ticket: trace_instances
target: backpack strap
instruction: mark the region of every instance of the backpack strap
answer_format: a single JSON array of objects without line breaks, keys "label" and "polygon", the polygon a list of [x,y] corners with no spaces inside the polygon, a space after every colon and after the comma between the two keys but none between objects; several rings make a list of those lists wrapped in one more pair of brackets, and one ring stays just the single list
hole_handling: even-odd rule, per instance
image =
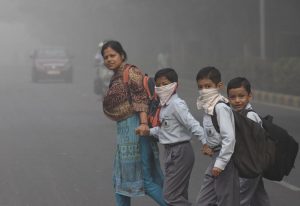
[{"label": "backpack strap", "polygon": [[127,64],[124,65],[123,76],[123,81],[125,85],[128,85],[129,79],[129,71],[131,67],[132,69],[133,65]]},{"label": "backpack strap", "polygon": [[157,99],[157,95],[155,91],[155,81],[153,77],[149,77],[146,73],[144,79],[144,87],[150,100]]},{"label": "backpack strap", "polygon": [[127,88],[128,96],[129,103],[131,104],[132,102],[131,94],[129,86],[129,71],[134,65],[129,64],[125,64],[124,66],[123,75],[123,82],[126,88]]},{"label": "backpack strap", "polygon": [[247,116],[248,112],[253,112],[257,114],[253,109],[244,109],[239,112],[241,115],[248,117]]},{"label": "backpack strap", "polygon": [[146,74],[143,79],[143,84],[145,91],[146,89],[147,96],[151,98],[152,96],[152,94],[150,90],[149,83],[149,79],[150,79],[147,74]]},{"label": "backpack strap", "polygon": [[150,125],[151,128],[152,126],[152,128],[157,126],[161,126],[160,119],[159,121],[159,116],[161,108],[162,107],[157,107],[155,111],[154,110],[154,114],[150,115],[148,115],[148,121]]},{"label": "backpack strap", "polygon": [[212,122],[215,129],[219,134],[220,132],[219,123],[218,125],[216,110],[215,109],[217,104],[222,103],[227,104],[223,101],[218,101],[215,105],[214,107],[213,114],[211,117]]}]

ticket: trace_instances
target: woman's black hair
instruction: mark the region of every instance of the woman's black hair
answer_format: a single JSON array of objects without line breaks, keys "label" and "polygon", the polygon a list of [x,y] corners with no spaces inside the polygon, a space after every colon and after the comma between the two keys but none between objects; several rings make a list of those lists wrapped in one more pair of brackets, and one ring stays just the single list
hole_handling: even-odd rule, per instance
[{"label": "woman's black hair", "polygon": [[170,68],[164,68],[159,70],[155,73],[154,80],[156,81],[158,78],[163,76],[167,78],[169,81],[173,83],[174,82],[178,82],[178,77],[177,73],[174,69]]},{"label": "woman's black hair", "polygon": [[230,80],[227,85],[227,94],[228,94],[230,89],[234,89],[242,87],[246,88],[245,89],[248,93],[249,95],[251,92],[251,85],[250,83],[246,78],[242,77],[237,77],[235,78]]},{"label": "woman's black hair", "polygon": [[124,57],[124,61],[128,60],[127,59],[127,55],[125,51],[120,43],[120,42],[114,40],[110,40],[106,42],[105,42],[101,49],[101,53],[102,57],[104,54],[104,50],[108,48],[110,48],[117,52],[119,54]]}]

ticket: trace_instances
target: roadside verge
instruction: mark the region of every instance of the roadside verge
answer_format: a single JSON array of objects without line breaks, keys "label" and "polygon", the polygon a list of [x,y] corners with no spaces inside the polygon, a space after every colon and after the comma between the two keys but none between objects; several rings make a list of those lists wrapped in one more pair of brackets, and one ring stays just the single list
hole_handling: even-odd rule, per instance
[{"label": "roadside verge", "polygon": [[276,93],[258,90],[254,90],[256,91],[253,91],[254,96],[254,100],[262,102],[275,104],[287,106],[292,107],[300,108],[300,96],[290,95],[286,94]]},{"label": "roadside verge", "polygon": [[[275,104],[283,106],[291,107],[296,108],[300,108],[300,96],[286,94],[271,92],[259,90],[253,90],[254,100],[255,101],[259,101],[259,102]],[[181,79],[180,81],[179,79],[179,84],[183,84],[182,86],[188,89],[189,90],[195,90],[196,92],[196,83],[193,81],[189,79]],[[226,89],[223,90],[226,91]]]}]

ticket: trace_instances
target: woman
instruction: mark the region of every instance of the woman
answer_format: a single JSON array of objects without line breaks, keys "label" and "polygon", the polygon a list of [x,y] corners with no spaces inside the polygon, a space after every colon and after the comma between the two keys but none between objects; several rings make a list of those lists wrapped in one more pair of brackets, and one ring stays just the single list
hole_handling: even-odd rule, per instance
[{"label": "woman", "polygon": [[116,202],[118,206],[130,206],[130,197],[140,196],[146,193],[160,205],[166,205],[162,196],[162,174],[159,163],[158,154],[158,148],[156,142],[148,137],[138,137],[135,133],[135,129],[139,130],[141,134],[149,129],[147,120],[148,102],[148,98],[145,90],[143,86],[143,75],[139,69],[134,66],[131,67],[129,74],[129,80],[126,86],[123,81],[123,72],[127,55],[120,43],[116,41],[108,41],[103,46],[101,50],[105,66],[114,73],[111,79],[109,87],[103,99],[103,110],[106,116],[117,122],[117,145],[115,158],[113,179],[116,196]]}]

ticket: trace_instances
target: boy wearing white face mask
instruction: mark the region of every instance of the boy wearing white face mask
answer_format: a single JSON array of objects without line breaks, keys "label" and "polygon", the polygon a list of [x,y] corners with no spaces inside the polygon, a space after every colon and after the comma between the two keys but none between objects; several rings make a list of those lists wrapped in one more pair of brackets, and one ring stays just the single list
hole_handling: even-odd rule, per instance
[{"label": "boy wearing white face mask", "polygon": [[[234,151],[235,141],[235,132],[234,117],[231,108],[225,104],[221,103],[217,104],[219,102],[229,102],[226,98],[220,94],[219,90],[223,87],[219,70],[214,67],[205,67],[198,72],[196,79],[200,95],[197,101],[197,107],[204,110],[203,125],[207,144],[213,151],[212,159],[205,173],[204,180],[195,204],[198,206],[207,206],[211,205],[222,206],[237,206],[240,204],[239,199],[239,179],[238,172],[233,163],[231,157]],[[216,111],[218,124],[220,128],[220,134],[215,129],[211,117]]]},{"label": "boy wearing white face mask", "polygon": [[189,181],[194,162],[194,153],[190,141],[192,136],[198,137],[198,139],[202,142],[204,150],[208,149],[205,140],[203,129],[190,113],[185,101],[180,98],[177,94],[176,91],[178,84],[178,77],[176,71],[170,68],[167,68],[157,71],[154,78],[156,83],[155,90],[160,99],[161,110],[159,118],[161,123],[160,127],[151,128],[149,132],[153,136],[159,139],[159,142],[164,145],[165,150],[164,154],[165,176],[163,188],[163,195],[165,200],[168,205],[177,206],[187,206],[192,205],[188,200],[188,191]]}]

